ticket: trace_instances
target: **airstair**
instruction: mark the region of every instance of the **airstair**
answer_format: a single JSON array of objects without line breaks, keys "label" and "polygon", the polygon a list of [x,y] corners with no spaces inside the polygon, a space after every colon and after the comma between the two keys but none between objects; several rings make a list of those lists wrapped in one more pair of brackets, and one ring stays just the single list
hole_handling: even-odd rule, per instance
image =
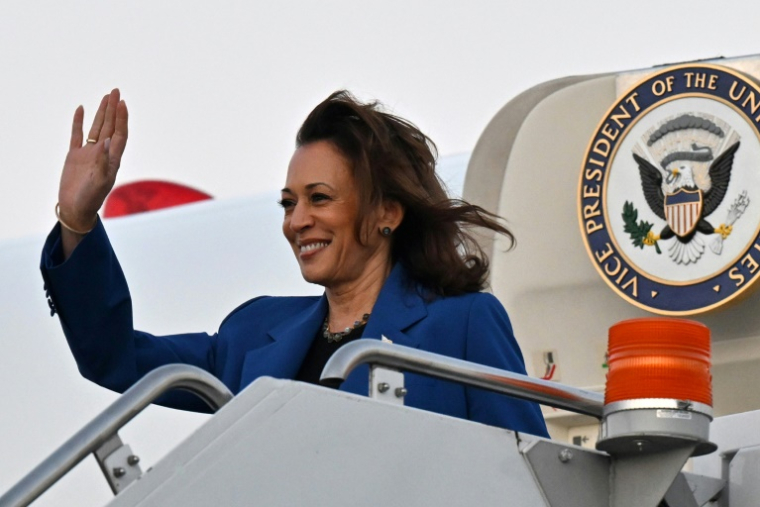
[{"label": "airstair", "polygon": [[[679,415],[665,419],[647,418],[647,406],[627,411],[637,416],[612,421],[602,395],[380,341],[364,339],[345,345],[330,359],[322,375],[323,383],[337,385],[359,364],[370,364],[370,397],[364,397],[297,382],[262,377],[234,398],[216,378],[192,366],[170,365],[152,371],[0,498],[0,507],[26,506],[92,452],[116,495],[108,506],[340,506],[345,505],[480,506],[689,507],[707,505],[741,507],[755,506],[760,495],[760,437],[756,430],[760,412],[713,420],[711,440],[706,439],[710,418],[703,407],[680,405],[656,410]],[[601,419],[606,451],[583,448],[403,406],[405,372],[414,372],[536,401]],[[166,390],[179,388],[198,395],[217,413],[148,471],[141,471],[138,455],[119,439],[118,430]],[[681,471],[688,458],[703,453],[692,461],[693,473]]]}]

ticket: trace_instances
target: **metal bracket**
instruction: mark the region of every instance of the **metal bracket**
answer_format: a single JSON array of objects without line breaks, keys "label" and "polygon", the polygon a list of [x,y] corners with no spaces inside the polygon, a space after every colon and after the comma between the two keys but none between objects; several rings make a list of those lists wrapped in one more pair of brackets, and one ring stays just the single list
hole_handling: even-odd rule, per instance
[{"label": "metal bracket", "polygon": [[664,504],[670,507],[701,507],[706,505],[711,501],[717,499],[721,494],[726,484],[725,480],[683,472],[681,472],[673,483],[664,497]]},{"label": "metal bracket", "polygon": [[666,493],[663,499],[663,503],[669,507],[700,507],[696,500],[693,492],[683,473],[680,472]]},{"label": "metal bracket", "polygon": [[538,440],[521,450],[549,506],[554,507],[573,505],[588,507],[608,507],[610,495],[609,477],[610,459],[607,455],[599,452],[574,446],[559,444],[544,440]]},{"label": "metal bracket", "polygon": [[370,380],[369,397],[375,399],[389,403],[399,405],[404,405],[404,398],[407,394],[407,390],[404,386],[404,374],[399,371],[375,365],[370,365]]},{"label": "metal bracket", "polygon": [[115,495],[119,493],[130,484],[138,479],[143,475],[139,463],[139,457],[134,454],[129,445],[123,444],[118,434],[115,434],[107,440],[97,449],[93,453],[111,489]]}]

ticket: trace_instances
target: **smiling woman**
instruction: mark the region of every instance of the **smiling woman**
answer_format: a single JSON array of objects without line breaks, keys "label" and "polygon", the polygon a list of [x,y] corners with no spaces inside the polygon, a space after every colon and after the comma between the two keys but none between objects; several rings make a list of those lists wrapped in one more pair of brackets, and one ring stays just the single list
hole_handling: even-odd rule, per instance
[{"label": "smiling woman", "polygon": [[[362,230],[358,235],[355,226],[360,207],[360,196],[349,163],[329,141],[317,141],[298,148],[291,160],[280,203],[284,210],[283,232],[294,251],[304,278],[308,282],[323,285],[333,298],[335,294],[351,294],[351,300],[373,292],[366,285],[380,288],[390,272],[390,243],[381,234],[366,234],[370,231],[396,228],[403,217],[403,210],[398,202],[390,201],[372,210],[362,221]],[[370,310],[373,301],[365,301],[366,310]],[[359,282],[364,287],[353,287]]]},{"label": "smiling woman", "polygon": [[[80,371],[86,378],[116,391],[124,391],[148,371],[164,364],[180,362],[196,365],[219,377],[235,393],[263,375],[315,383],[329,356],[342,345],[358,338],[388,338],[394,343],[523,373],[523,360],[505,310],[493,296],[482,292],[488,273],[487,260],[466,229],[476,225],[512,237],[495,216],[474,205],[449,199],[435,172],[435,146],[412,124],[382,110],[377,103],[362,104],[346,92],[335,92],[311,112],[300,129],[280,200],[284,212],[283,233],[293,250],[304,279],[325,288],[323,297],[259,297],[242,304],[223,321],[216,334],[152,335],[132,328],[132,306],[127,284],[97,212],[114,183],[127,139],[127,110],[116,89],[104,97],[85,143],[81,107],[75,113],[69,154],[64,165],[59,194],[59,220],[44,246],[41,265],[53,314],[57,312]],[[537,405],[477,389],[409,374],[406,381],[408,406],[546,436],[544,423]],[[340,387],[347,392],[367,394],[366,372],[359,368]],[[176,393],[165,396],[160,403],[184,409],[203,410],[198,402]]]}]

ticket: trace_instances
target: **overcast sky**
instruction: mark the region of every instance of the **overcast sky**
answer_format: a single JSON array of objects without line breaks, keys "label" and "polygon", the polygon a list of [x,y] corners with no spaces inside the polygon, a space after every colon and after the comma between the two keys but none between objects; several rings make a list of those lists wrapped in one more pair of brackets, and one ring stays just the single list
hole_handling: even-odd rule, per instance
[{"label": "overcast sky", "polygon": [[281,186],[297,128],[310,109],[335,89],[348,88],[364,99],[377,98],[421,126],[437,142],[442,154],[470,152],[489,119],[511,98],[534,85],[557,77],[650,67],[656,64],[720,56],[740,56],[759,52],[754,2],[709,1],[561,2],[394,1],[372,2],[340,0],[260,2],[245,1],[141,0],[114,2],[100,0],[54,1],[4,0],[0,5],[0,175],[0,239],[44,232],[53,224],[59,174],[67,147],[70,118],[77,105],[84,104],[88,122],[101,95],[118,85],[130,109],[130,138],[118,183],[150,178],[168,179],[200,188],[220,198],[272,191],[273,203]]}]

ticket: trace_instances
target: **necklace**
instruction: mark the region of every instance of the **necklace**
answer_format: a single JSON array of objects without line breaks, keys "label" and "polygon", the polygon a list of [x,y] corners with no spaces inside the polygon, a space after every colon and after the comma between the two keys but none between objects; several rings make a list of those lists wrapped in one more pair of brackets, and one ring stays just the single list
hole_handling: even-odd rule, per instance
[{"label": "necklace", "polygon": [[363,314],[362,319],[355,321],[353,327],[348,327],[344,330],[339,332],[333,333],[329,331],[329,313],[325,318],[323,326],[323,337],[327,339],[328,343],[339,342],[348,334],[367,323],[370,316],[368,312],[367,314]]}]

